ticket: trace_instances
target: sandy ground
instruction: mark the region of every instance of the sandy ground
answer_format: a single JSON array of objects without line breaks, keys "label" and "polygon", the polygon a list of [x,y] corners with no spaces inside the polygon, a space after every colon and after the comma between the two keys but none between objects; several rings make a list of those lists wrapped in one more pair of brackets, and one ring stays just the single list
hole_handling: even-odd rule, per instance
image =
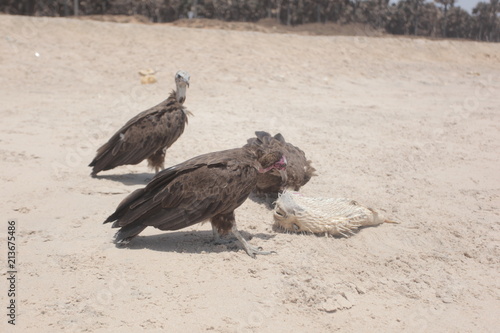
[{"label": "sandy ground", "polygon": [[[423,39],[309,36],[58,19],[0,16],[1,184],[1,286],[2,314],[7,306],[6,254],[7,218],[17,218],[17,326],[8,325],[5,313],[1,317],[2,332],[106,332],[114,331],[201,332],[495,332],[500,325],[499,235],[500,45],[447,40],[433,41]],[[272,229],[272,213],[263,205],[248,199],[236,212],[238,225],[250,242],[278,254],[251,259],[237,244],[213,246],[209,223],[170,233],[147,229],[126,249],[116,248],[111,240],[115,230],[101,223],[130,191],[143,186],[152,175],[145,162],[108,171],[102,179],[90,179],[88,165],[100,145],[130,117],[164,99],[173,87],[173,74],[180,68],[192,73],[186,106],[194,113],[183,136],[167,153],[168,166],[202,153],[240,146],[257,130],[283,133],[286,139],[304,150],[320,174],[302,189],[309,196],[349,197],[380,210],[402,224],[366,228],[350,238],[330,238],[276,233]],[[158,70],[156,85],[141,85],[138,71],[149,67]]]}]

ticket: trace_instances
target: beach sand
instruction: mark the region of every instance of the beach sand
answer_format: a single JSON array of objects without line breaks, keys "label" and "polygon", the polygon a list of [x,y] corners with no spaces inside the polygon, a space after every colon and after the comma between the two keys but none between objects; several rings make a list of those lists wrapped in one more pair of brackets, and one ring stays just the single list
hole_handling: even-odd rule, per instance
[{"label": "beach sand", "polygon": [[[2,312],[7,314],[7,220],[16,219],[16,326],[8,325],[6,315],[2,315],[1,332],[110,332],[115,331],[192,332],[496,332],[500,326],[500,217],[500,44],[412,38],[348,36],[314,36],[219,29],[199,29],[162,25],[102,22],[59,18],[36,18],[1,15],[0,20],[1,209]],[[365,228],[350,238],[332,238],[278,233],[272,230],[272,212],[257,200],[248,200],[236,210],[237,225],[250,243],[278,253],[251,259],[237,243],[214,246],[209,222],[171,233],[148,228],[126,248],[118,248],[111,242],[116,229],[102,223],[128,193],[145,185],[154,175],[145,162],[104,172],[101,178],[91,179],[88,165],[98,148],[131,117],[165,99],[174,87],[173,75],[181,68],[192,74],[185,104],[193,114],[183,135],[167,152],[166,165],[174,165],[199,154],[241,146],[257,129],[280,134],[304,151],[319,173],[301,190],[307,196],[350,197],[402,223]],[[156,84],[141,85],[138,71],[150,68],[158,71]]]}]

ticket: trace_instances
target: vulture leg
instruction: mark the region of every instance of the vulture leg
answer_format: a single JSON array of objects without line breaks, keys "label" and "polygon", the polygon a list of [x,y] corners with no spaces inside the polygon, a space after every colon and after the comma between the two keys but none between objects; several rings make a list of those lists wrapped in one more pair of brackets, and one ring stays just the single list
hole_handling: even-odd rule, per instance
[{"label": "vulture leg", "polygon": [[213,225],[212,224],[212,229],[214,238],[214,242],[216,245],[232,243],[235,240],[233,239],[222,239],[220,236],[220,234],[217,227]]},{"label": "vulture leg", "polygon": [[214,240],[215,243],[218,243],[220,241],[220,237],[217,227],[215,227],[212,223],[212,228]]},{"label": "vulture leg", "polygon": [[249,244],[243,237],[237,229],[235,224],[234,224],[231,230],[232,232],[236,237],[242,244],[247,254],[253,258],[255,258],[257,254],[262,255],[266,255],[274,253],[277,253],[274,251],[262,251],[262,247],[256,247]]},{"label": "vulture leg", "polygon": [[166,148],[161,148],[154,153],[150,156],[148,158],[148,166],[156,171],[154,172],[157,173],[164,169],[164,162],[165,158]]}]

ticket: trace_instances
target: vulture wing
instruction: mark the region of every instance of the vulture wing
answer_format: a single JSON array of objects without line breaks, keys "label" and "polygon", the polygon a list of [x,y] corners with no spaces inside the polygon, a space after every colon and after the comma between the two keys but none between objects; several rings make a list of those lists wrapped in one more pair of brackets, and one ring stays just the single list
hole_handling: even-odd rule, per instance
[{"label": "vulture wing", "polygon": [[131,238],[148,226],[153,226],[161,230],[176,230],[187,227],[211,218],[216,215],[230,213],[244,202],[253,189],[256,183],[256,169],[248,163],[240,162],[245,160],[245,156],[237,156],[249,153],[241,148],[225,151],[205,154],[164,170],[155,176],[145,188],[137,190],[124,199],[115,212],[104,223],[115,221],[113,227],[122,227],[116,236],[116,241],[120,242]]},{"label": "vulture wing", "polygon": [[96,157],[89,165],[93,167],[93,176],[101,171],[112,169],[118,166],[128,164],[134,165],[139,163],[153,154],[158,150],[170,147],[182,134],[187,123],[187,112],[181,104],[176,101],[175,92],[172,92],[169,98],[156,106],[147,110],[142,112],[130,120],[117,132],[112,136],[108,142],[98,149]]}]

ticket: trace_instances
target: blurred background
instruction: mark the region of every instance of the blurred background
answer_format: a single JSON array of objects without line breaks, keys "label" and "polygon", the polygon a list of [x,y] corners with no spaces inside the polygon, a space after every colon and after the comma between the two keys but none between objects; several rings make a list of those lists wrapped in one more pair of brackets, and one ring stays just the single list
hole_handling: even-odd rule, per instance
[{"label": "blurred background", "polygon": [[[127,15],[143,22],[172,22],[185,19],[197,20],[210,19],[229,21],[256,22],[265,25],[273,24],[288,27],[304,26],[313,24],[351,26],[357,27],[356,34],[372,35],[376,32],[399,35],[422,36],[438,38],[459,38],[492,42],[498,42],[500,38],[499,0],[490,0],[486,2],[475,0],[438,0],[432,1],[414,0],[245,0],[77,0],[0,0],[0,12],[8,14],[42,16],[78,16]],[[319,34],[326,31],[318,27]]]}]

